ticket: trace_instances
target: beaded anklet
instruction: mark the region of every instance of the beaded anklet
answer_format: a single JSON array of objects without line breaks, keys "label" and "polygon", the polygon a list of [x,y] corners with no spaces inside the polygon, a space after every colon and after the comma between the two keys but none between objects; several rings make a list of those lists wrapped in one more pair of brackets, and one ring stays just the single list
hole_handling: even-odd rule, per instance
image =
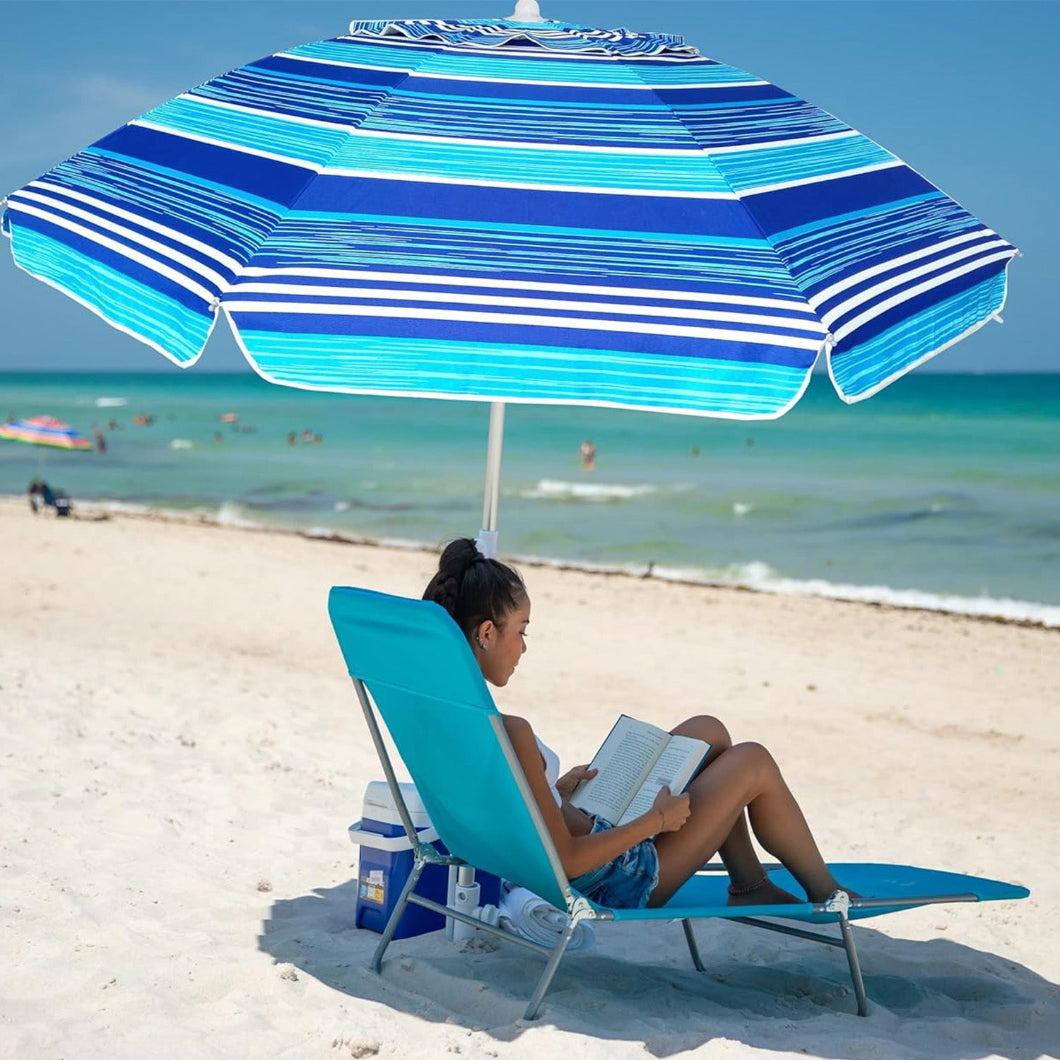
[{"label": "beaded anklet", "polygon": [[728,888],[728,894],[733,897],[745,896],[754,892],[767,885],[769,881],[767,873],[763,873],[762,877],[757,881],[749,885],[738,887],[730,882]]}]

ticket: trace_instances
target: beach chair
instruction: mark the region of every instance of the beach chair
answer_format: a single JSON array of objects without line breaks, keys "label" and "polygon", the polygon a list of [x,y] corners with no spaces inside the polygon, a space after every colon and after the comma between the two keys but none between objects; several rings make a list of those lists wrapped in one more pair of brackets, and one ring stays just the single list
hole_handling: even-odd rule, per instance
[{"label": "beach chair", "polygon": [[[719,917],[845,949],[859,1014],[867,1015],[867,1001],[850,921],[928,904],[1024,898],[1026,888],[992,880],[907,866],[875,864],[833,864],[834,875],[866,898],[852,901],[841,891],[824,903],[730,907],[726,904],[728,878],[720,866],[710,865],[694,876],[662,908],[614,909],[596,905],[571,888],[497,710],[465,638],[447,613],[438,605],[355,588],[334,587],[329,598],[330,617],[385,774],[414,852],[414,864],[372,958],[376,973],[408,902],[495,934],[541,954],[547,962],[527,1006],[525,1018],[534,1019],[578,922],[680,921],[695,968],[705,972],[691,921]],[[552,948],[524,939],[414,892],[420,873],[428,864],[472,865],[532,891],[570,915],[567,929]],[[404,802],[375,712],[380,714],[448,856],[420,840]],[[797,886],[783,868],[772,867],[771,876],[779,886],[797,891]],[[838,936],[796,925],[800,922],[838,927]]]}]

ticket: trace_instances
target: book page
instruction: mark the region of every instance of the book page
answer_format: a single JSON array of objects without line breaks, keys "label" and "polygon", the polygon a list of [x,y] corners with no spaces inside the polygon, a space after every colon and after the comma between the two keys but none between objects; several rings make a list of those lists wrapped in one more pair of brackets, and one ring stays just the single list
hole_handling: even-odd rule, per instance
[{"label": "book page", "polygon": [[655,758],[671,737],[663,730],[622,714],[590,765],[599,770],[598,775],[579,787],[571,798],[571,803],[591,815],[599,815],[614,824],[622,816],[631,797],[643,783]]},{"label": "book page", "polygon": [[656,760],[642,786],[630,803],[621,820],[615,823],[624,824],[649,811],[659,790],[665,785],[669,786],[671,793],[678,794],[684,790],[698,766],[709,751],[710,745],[701,740],[680,736],[672,736],[666,747]]}]

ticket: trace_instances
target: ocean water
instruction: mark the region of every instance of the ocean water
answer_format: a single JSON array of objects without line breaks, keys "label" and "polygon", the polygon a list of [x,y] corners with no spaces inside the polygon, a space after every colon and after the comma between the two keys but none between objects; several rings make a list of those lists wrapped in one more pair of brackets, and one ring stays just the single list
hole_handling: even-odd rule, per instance
[{"label": "ocean water", "polygon": [[[505,555],[791,593],[814,593],[1024,619],[1060,626],[1060,375],[946,375],[915,372],[867,402],[849,408],[839,401],[826,378],[815,378],[801,404],[779,421],[747,423],[602,409],[508,406],[500,504],[500,550]],[[63,453],[0,441],[0,494],[22,494],[35,473],[82,503],[196,512],[221,521],[433,546],[481,527],[488,405],[309,393],[270,385],[254,376],[171,371],[137,374],[0,374],[0,416],[56,415],[88,435],[97,424],[107,445],[105,453]],[[598,450],[595,471],[582,468],[577,450],[590,437]]]}]

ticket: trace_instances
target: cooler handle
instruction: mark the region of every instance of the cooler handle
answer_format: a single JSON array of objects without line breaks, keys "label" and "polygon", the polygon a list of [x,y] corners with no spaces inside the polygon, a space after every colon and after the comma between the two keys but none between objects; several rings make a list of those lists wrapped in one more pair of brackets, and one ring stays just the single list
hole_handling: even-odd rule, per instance
[{"label": "cooler handle", "polygon": [[[383,836],[375,832],[363,830],[359,822],[348,827],[348,834],[352,843],[359,845],[389,852],[395,852],[411,849],[408,837],[405,833],[391,837]],[[417,831],[417,838],[422,843],[432,843],[438,840],[438,834],[432,826]]]}]

